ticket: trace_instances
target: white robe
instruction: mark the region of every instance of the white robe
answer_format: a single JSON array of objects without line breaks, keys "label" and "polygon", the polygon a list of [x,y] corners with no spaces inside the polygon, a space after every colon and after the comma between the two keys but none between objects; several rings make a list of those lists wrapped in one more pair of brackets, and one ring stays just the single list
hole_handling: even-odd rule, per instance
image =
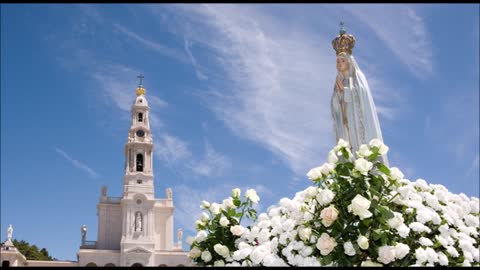
[{"label": "white robe", "polygon": [[[351,146],[352,152],[355,156],[361,144],[368,144],[372,139],[377,138],[383,142],[381,131],[375,106],[370,91],[368,84],[364,75],[359,68],[353,56],[348,56],[350,67],[349,75],[343,79],[344,90],[339,92],[335,88],[331,99],[331,108],[333,120],[336,143],[341,138],[349,142]],[[388,166],[388,160],[386,154],[378,159]]]}]

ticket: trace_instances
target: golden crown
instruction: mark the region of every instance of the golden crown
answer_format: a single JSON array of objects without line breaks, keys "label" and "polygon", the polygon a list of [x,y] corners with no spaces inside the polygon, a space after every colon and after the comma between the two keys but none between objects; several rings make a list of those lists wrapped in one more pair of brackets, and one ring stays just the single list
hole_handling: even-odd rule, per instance
[{"label": "golden crown", "polygon": [[343,22],[340,23],[341,27],[339,34],[333,41],[332,39],[332,45],[336,52],[336,56],[343,52],[347,53],[351,55],[352,54],[352,50],[355,44],[355,40],[354,36],[350,34],[346,34],[346,32],[343,26]]}]

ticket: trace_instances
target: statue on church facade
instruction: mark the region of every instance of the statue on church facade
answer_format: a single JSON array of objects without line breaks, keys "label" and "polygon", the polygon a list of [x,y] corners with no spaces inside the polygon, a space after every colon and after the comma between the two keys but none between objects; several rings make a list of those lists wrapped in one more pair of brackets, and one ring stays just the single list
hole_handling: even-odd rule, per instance
[{"label": "statue on church facade", "polygon": [[136,212],[135,219],[135,226],[134,231],[138,232],[142,231],[142,216],[141,212]]},{"label": "statue on church facade", "polygon": [[[331,42],[337,54],[336,61],[337,74],[333,94],[331,100],[331,107],[336,143],[341,138],[349,142],[354,156],[359,149],[360,145],[369,143],[372,139],[377,138],[383,142],[381,130],[375,106],[366,77],[360,69],[352,53],[355,42],[354,36],[346,33],[341,22],[341,27],[340,34]],[[386,155],[378,157],[384,164],[388,166],[388,161]]]},{"label": "statue on church facade", "polygon": [[167,188],[166,191],[167,199],[172,199],[173,195],[172,193],[172,189],[171,188]]},{"label": "statue on church facade", "polygon": [[183,231],[180,227],[177,231],[177,240],[180,245],[182,243]]},{"label": "statue on church facade", "polygon": [[81,230],[82,239],[82,243],[84,243],[86,240],[87,227],[86,225],[82,225]]},{"label": "statue on church facade", "polygon": [[10,224],[7,230],[7,242],[10,242],[12,237],[13,232],[13,228],[11,224]]}]

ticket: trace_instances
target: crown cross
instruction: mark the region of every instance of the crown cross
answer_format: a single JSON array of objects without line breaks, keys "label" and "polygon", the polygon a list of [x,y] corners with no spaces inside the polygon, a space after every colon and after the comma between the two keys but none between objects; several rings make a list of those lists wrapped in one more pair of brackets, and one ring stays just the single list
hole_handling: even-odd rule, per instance
[{"label": "crown cross", "polygon": [[141,74],[136,77],[139,78],[139,86],[142,86],[142,82],[144,78],[143,74]]}]

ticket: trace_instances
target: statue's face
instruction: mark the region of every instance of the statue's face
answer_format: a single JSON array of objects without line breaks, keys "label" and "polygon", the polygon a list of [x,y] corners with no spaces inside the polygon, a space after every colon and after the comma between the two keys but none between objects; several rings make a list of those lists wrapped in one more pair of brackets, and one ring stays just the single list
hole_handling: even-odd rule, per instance
[{"label": "statue's face", "polygon": [[349,70],[349,64],[347,59],[341,56],[337,56],[336,63],[337,70],[340,72],[344,72]]}]

